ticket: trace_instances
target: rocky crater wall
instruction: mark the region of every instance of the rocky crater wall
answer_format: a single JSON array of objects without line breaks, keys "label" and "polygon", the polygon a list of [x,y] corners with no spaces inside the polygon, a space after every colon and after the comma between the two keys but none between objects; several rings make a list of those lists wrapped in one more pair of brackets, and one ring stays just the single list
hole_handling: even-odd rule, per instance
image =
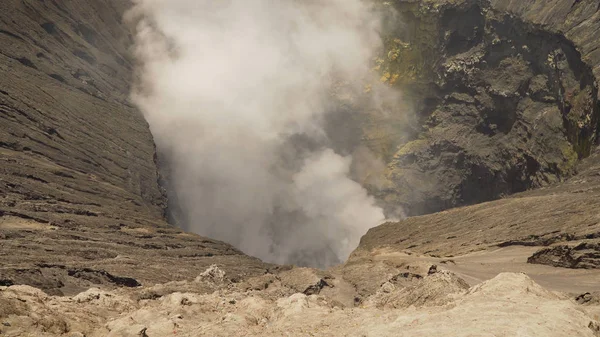
[{"label": "rocky crater wall", "polygon": [[230,275],[237,277],[246,273],[265,272],[260,261],[248,257],[227,244],[183,232],[167,224],[164,218],[166,199],[159,184],[152,135],[142,115],[128,100],[133,73],[133,60],[130,54],[132,40],[129,29],[122,19],[131,2],[125,0],[62,1],[46,0],[7,0],[0,3],[0,158],[0,285],[29,284],[53,294],[69,294],[94,285],[115,286],[133,286],[167,280],[193,278],[208,265],[218,262],[238,270]]},{"label": "rocky crater wall", "polygon": [[385,50],[375,62],[383,83],[402,90],[413,103],[416,116],[408,141],[388,142],[388,148],[383,150],[376,134],[366,129],[362,140],[382,157],[387,157],[386,185],[370,188],[390,210],[401,204],[408,215],[430,213],[458,206],[492,200],[510,194],[559,182],[575,173],[575,163],[589,155],[597,140],[597,129],[599,112],[597,76],[599,60],[595,58],[592,35],[598,30],[593,28],[598,19],[597,1],[562,1],[551,4],[545,2],[477,1],[392,1],[382,5],[393,7],[397,14],[389,17],[385,38]]}]

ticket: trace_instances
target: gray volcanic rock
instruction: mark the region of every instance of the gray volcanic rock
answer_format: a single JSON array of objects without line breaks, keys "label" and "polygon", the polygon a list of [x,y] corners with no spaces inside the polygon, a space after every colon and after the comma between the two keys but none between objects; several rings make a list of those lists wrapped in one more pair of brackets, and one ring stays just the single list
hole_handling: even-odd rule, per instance
[{"label": "gray volcanic rock", "polygon": [[[485,203],[453,209],[433,214],[413,217],[397,222],[389,222],[369,230],[343,268],[347,278],[360,287],[366,282],[350,272],[376,265],[401,266],[399,261],[415,261],[447,263],[451,271],[457,256],[490,253],[499,249],[526,248],[530,251],[523,257],[523,262],[570,268],[600,269],[600,256],[597,242],[600,235],[600,224],[597,211],[600,206],[600,148],[593,153],[578,165],[579,174],[563,182],[533,191],[518,193],[510,197]],[[428,258],[412,258],[413,253]],[[514,264],[507,252],[507,258]],[[486,269],[482,263],[479,269]]]},{"label": "gray volcanic rock", "polygon": [[111,286],[130,286],[196,277],[201,270],[214,263],[221,263],[232,278],[265,273],[265,265],[224,243],[185,233],[168,225],[164,219],[166,198],[158,182],[155,150],[151,134],[143,117],[128,101],[133,65],[129,54],[132,38],[122,18],[130,2],[123,0],[66,1],[8,0],[0,3],[0,177],[0,284],[30,284],[53,294],[72,293],[96,284]]},{"label": "gray volcanic rock", "polygon": [[[574,174],[577,161],[588,156],[596,141],[599,116],[597,76],[599,72],[600,60],[596,55],[598,37],[597,20],[599,13],[594,1],[477,1],[466,0],[456,1],[434,0],[412,1],[399,0],[390,2],[399,15],[392,18],[386,37],[385,53],[377,62],[384,83],[400,88],[414,101],[418,120],[411,140],[394,144],[395,152],[388,161],[387,183],[384,187],[372,186],[371,191],[381,199],[390,213],[401,204],[408,215],[424,214],[463,205],[474,204],[561,181]],[[382,157],[387,156],[371,141],[377,137],[366,134],[366,143]]]},{"label": "gray volcanic rock", "polygon": [[540,250],[528,258],[528,263],[550,265],[556,267],[594,269],[600,269],[600,243],[585,242],[573,247],[562,245],[557,246]]}]

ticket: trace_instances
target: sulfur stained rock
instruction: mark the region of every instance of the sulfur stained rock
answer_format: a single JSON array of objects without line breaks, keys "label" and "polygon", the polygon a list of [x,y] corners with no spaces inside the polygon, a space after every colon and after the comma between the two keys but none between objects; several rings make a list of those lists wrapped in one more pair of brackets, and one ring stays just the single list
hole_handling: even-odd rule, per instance
[{"label": "sulfur stained rock", "polygon": [[[391,215],[400,204],[407,215],[425,214],[459,206],[478,203],[564,180],[575,173],[575,164],[590,154],[596,142],[597,126],[599,115],[597,77],[600,61],[584,50],[594,50],[596,30],[585,31],[586,39],[570,34],[561,33],[563,26],[578,22],[595,23],[589,15],[598,11],[585,2],[576,2],[567,8],[568,1],[553,4],[537,1],[513,2],[501,1],[435,1],[386,1],[383,6],[392,6],[398,15],[388,20],[388,25],[398,27],[385,32],[385,56],[376,61],[376,70],[383,74],[382,81],[405,91],[405,99],[412,100],[419,125],[407,139],[387,137],[391,143],[385,150],[369,139],[379,139],[372,130],[377,130],[378,126],[365,128],[365,143],[381,158],[386,158],[385,184],[368,186],[373,194],[377,195]],[[384,126],[396,117],[392,116],[380,122]],[[563,22],[558,17],[570,17],[574,22]],[[397,133],[410,134],[405,129],[397,128]],[[552,13],[552,20],[540,13]],[[536,12],[535,5],[544,9]],[[395,147],[394,155],[387,153]]]}]

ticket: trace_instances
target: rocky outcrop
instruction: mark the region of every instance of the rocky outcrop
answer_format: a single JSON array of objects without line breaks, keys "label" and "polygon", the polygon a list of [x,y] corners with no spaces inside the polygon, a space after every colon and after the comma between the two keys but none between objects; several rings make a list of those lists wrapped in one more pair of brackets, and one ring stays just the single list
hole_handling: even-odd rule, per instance
[{"label": "rocky outcrop", "polygon": [[465,293],[469,286],[464,280],[449,272],[445,271],[440,271],[427,276],[420,281],[410,286],[397,288],[393,283],[387,282],[367,301],[367,305],[371,305],[380,308],[407,308],[411,306],[422,307],[441,306],[452,302],[453,299]]},{"label": "rocky outcrop", "polygon": [[222,263],[233,278],[265,272],[265,265],[224,243],[185,233],[168,225],[164,219],[166,199],[157,181],[156,155],[151,133],[143,117],[128,100],[133,73],[133,63],[129,50],[133,40],[122,18],[130,3],[125,0],[66,1],[8,0],[0,3],[0,177],[0,284],[30,284],[53,294],[75,293],[94,285],[127,286],[195,277],[200,270],[215,262]]},{"label": "rocky outcrop", "polygon": [[550,265],[556,267],[591,269],[600,269],[600,243],[585,242],[572,247],[565,245],[561,245],[549,248],[545,248],[538,251],[528,258],[528,263]]},{"label": "rocky outcrop", "polygon": [[[406,140],[390,139],[387,149],[382,149],[379,135],[369,129],[364,132],[364,142],[382,158],[387,158],[386,184],[371,187],[371,191],[381,199],[390,212],[400,204],[408,215],[429,213],[462,205],[474,204],[561,181],[574,174],[577,161],[588,156],[595,145],[599,115],[597,76],[600,68],[600,56],[596,56],[598,10],[594,1],[556,1],[551,4],[545,1],[448,1],[440,0],[408,1],[385,2],[384,8],[391,5],[399,15],[389,18],[384,52],[374,68],[382,74],[381,81],[404,92],[405,98],[413,102],[416,116],[412,131],[403,129],[397,132],[413,134]],[[384,119],[382,129],[390,123]]]}]

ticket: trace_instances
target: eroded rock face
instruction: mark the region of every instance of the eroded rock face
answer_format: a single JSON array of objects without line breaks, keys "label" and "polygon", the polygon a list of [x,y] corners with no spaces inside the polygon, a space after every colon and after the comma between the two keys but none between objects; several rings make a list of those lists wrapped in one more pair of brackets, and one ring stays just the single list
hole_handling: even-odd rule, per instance
[{"label": "eroded rock face", "polygon": [[133,40],[122,18],[130,3],[124,0],[65,1],[7,0],[0,5],[0,186],[0,284],[29,284],[52,294],[71,294],[93,286],[120,287],[196,277],[202,269],[220,260],[234,279],[263,272],[265,265],[224,243],[185,233],[168,225],[164,220],[165,196],[159,185],[152,136],[143,117],[128,101],[133,65],[129,50]]},{"label": "eroded rock face", "polygon": [[[409,215],[428,213],[466,204],[473,204],[560,181],[573,174],[578,159],[587,157],[596,141],[598,117],[600,113],[594,61],[581,52],[581,39],[569,34],[561,34],[554,25],[543,26],[537,24],[543,12],[537,13],[527,4],[502,1],[466,1],[396,1],[391,3],[399,14],[390,21],[398,22],[396,30],[388,28],[385,53],[378,61],[377,69],[383,73],[382,82],[402,89],[408,98],[414,100],[419,123],[411,141],[398,143],[398,149],[389,161],[387,175],[389,184],[381,189],[371,188],[392,209],[400,203]],[[578,1],[564,15],[576,16],[586,5]],[[515,7],[528,14],[523,16],[509,14]],[[530,5],[546,8],[555,5],[538,3]],[[581,21],[590,17],[589,13],[581,16]]]},{"label": "eroded rock face", "polygon": [[570,246],[562,245],[549,248],[545,248],[540,250],[528,258],[528,263],[550,265],[556,267],[591,269],[600,269],[600,243],[585,242],[574,246]]},{"label": "eroded rock face", "polygon": [[[0,140],[2,160],[2,214],[53,221],[53,214],[85,219],[99,216],[117,218],[121,216],[161,219],[165,201],[158,184],[154,159],[155,153],[151,135],[143,118],[128,102],[132,65],[128,50],[131,41],[121,18],[127,7],[127,1],[64,2],[6,1],[2,3],[2,14],[0,18],[2,51],[0,105],[3,113]],[[59,225],[66,224],[65,219],[55,219]]]}]

